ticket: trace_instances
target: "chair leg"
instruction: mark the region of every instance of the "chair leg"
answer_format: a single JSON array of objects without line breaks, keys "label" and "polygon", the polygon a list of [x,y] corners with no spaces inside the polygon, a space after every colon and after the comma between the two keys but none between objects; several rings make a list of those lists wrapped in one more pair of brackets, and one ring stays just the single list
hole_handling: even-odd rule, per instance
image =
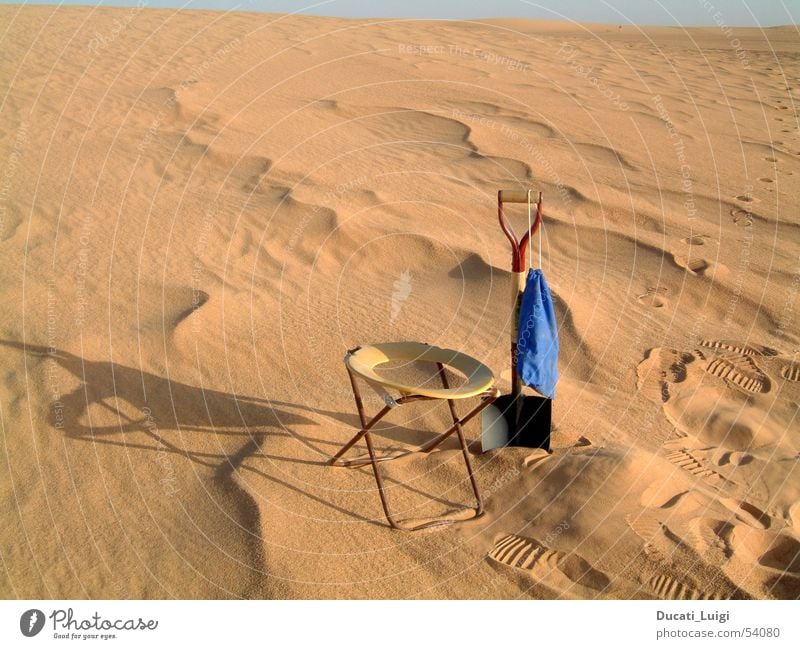
[{"label": "chair leg", "polygon": [[353,393],[358,414],[363,428],[367,427],[367,422],[362,400],[355,377],[349,367],[347,366],[348,375]]},{"label": "chair leg", "polygon": [[385,516],[390,525],[394,529],[405,529],[396,523],[391,513],[378,465],[369,431],[365,433],[365,439],[376,482]]},{"label": "chair leg", "polygon": [[390,510],[383,483],[378,466],[378,462],[370,434],[370,430],[387,414],[391,407],[387,405],[368,421],[367,421],[360,393],[354,376],[348,367],[348,372],[359,417],[363,427],[348,443],[344,445],[330,461],[330,464],[343,466],[339,459],[363,437],[368,448],[369,461],[372,466],[382,505],[387,520],[392,528],[403,529],[393,518]]},{"label": "chair leg", "polygon": [[[470,420],[497,399],[499,392],[494,388],[484,400],[463,418],[459,420],[452,400],[448,400],[454,422],[449,430],[433,440],[436,446],[454,432],[456,432],[460,442],[462,453],[470,480],[472,489],[476,499],[475,518],[482,516],[484,512],[482,498],[474,475],[464,434],[461,426]],[[392,528],[408,531],[416,531],[430,527],[457,522],[449,519],[441,519],[416,526],[405,526],[397,524],[391,517],[386,497],[381,487],[378,465],[379,459],[375,457],[371,455],[372,464],[379,487],[382,502],[387,518]]]},{"label": "chair leg", "polygon": [[[462,426],[467,423],[484,409],[493,403],[497,398],[499,393],[490,392],[487,396],[483,397],[483,401],[466,415],[457,421]],[[454,423],[448,430],[431,440],[425,444],[413,449],[413,452],[428,452],[439,446],[442,442],[456,431],[456,424]]]},{"label": "chair leg", "polygon": [[[372,428],[391,410],[391,406],[387,405],[371,418],[367,420],[359,390],[354,376],[348,367],[348,372],[362,428],[348,443],[344,445],[330,461],[330,465],[345,466],[340,458],[363,437],[366,443],[369,457],[385,516],[391,528],[409,531],[414,531],[437,525],[453,522],[448,520],[438,520],[412,527],[398,524],[392,515],[379,467],[379,461],[395,459],[413,451],[390,457],[376,457],[371,435]],[[416,450],[421,451],[428,451],[434,448],[455,432],[459,440],[463,456],[477,504],[476,517],[483,514],[483,503],[473,471],[462,426],[495,400],[499,392],[493,389],[484,400],[463,418],[459,419],[453,400],[447,399],[453,423],[448,430]],[[442,365],[437,363],[444,388],[449,390],[449,385]],[[358,466],[366,465],[366,460]]]},{"label": "chair leg", "polygon": [[[473,493],[477,503],[476,512],[476,516],[482,515],[483,511],[483,501],[474,475],[464,434],[463,435],[462,423],[457,414],[455,407],[454,400],[450,399],[447,400],[453,423],[454,428],[460,443],[463,457],[467,470]],[[443,365],[441,363],[437,363],[443,386],[446,390],[450,388]],[[489,404],[484,402],[470,413],[470,418]]]},{"label": "chair leg", "polygon": [[330,460],[330,464],[341,466],[345,465],[338,460],[371,429],[390,409],[388,405],[384,408],[369,421],[367,421],[359,388],[356,382],[355,377],[349,367],[347,367],[348,374],[357,410],[361,423],[362,428],[348,443],[344,445],[334,457]]},{"label": "chair leg", "polygon": [[[370,421],[365,423],[363,428],[332,457],[329,463],[333,465],[341,465],[340,458],[363,437],[367,437],[370,430],[375,425],[382,419],[391,408],[389,406],[385,406],[382,410],[377,413]],[[370,444],[368,440],[368,447]]]}]

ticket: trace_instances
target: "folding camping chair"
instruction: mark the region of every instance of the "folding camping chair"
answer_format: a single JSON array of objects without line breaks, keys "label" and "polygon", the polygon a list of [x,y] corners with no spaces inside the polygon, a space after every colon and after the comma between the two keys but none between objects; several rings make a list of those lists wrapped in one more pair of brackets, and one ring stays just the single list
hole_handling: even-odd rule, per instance
[{"label": "folding camping chair", "polygon": [[[392,460],[416,452],[427,452],[437,447],[454,433],[457,435],[473,492],[477,502],[474,518],[483,514],[483,503],[473,472],[462,427],[496,399],[500,391],[493,387],[494,377],[491,370],[476,360],[462,353],[417,342],[397,342],[364,346],[348,351],[345,360],[362,428],[329,462],[335,466],[358,467],[371,463],[385,515],[392,528],[412,531],[432,526],[456,522],[448,519],[438,519],[414,526],[400,524],[393,518],[387,499],[378,463]],[[394,455],[376,456],[371,433],[374,426],[391,410],[399,405],[420,400],[447,400],[453,423],[446,431],[421,446]],[[425,361],[436,364],[442,387],[423,386],[410,386],[378,374],[375,367],[392,362],[408,362]],[[369,420],[366,415],[356,379],[361,378],[383,398],[385,406]],[[347,461],[340,458],[363,437],[366,443],[369,457]],[[460,419],[454,405],[455,400],[471,398],[480,396],[481,402]],[[467,376],[467,383],[457,387],[450,387],[445,371],[446,365]],[[400,396],[394,398],[388,390],[397,391]]]}]

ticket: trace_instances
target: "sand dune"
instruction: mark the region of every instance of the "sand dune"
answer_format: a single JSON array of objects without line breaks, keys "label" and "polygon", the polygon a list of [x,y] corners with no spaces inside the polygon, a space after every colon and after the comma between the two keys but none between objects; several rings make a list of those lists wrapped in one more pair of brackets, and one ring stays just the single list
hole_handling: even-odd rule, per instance
[{"label": "sand dune", "polygon": [[[372,21],[239,13],[1,5],[0,232],[2,275],[0,415],[3,445],[0,593],[5,597],[179,598],[797,598],[800,594],[800,400],[798,115],[800,43],[796,27],[733,30],[645,28],[500,20],[460,22]],[[472,457],[488,510],[483,518],[409,535],[386,527],[369,470],[332,468],[325,462],[359,426],[342,361],[345,350],[370,341],[419,340],[463,350],[488,364],[508,390],[509,250],[495,219],[496,190],[529,187],[544,191],[543,265],[556,299],[562,346],[551,455],[515,447]],[[460,511],[471,499],[455,443],[386,464],[387,489],[400,518],[417,520]],[[394,412],[378,430],[379,452],[408,448],[448,421],[446,408],[425,405]],[[524,209],[509,212],[517,230],[525,227]]]}]

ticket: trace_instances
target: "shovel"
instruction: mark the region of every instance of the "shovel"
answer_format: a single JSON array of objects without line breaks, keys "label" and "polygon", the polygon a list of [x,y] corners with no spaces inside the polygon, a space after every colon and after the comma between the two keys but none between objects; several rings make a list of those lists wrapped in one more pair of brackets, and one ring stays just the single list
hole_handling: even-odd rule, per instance
[{"label": "shovel", "polygon": [[526,250],[532,236],[542,224],[542,192],[538,193],[535,221],[519,241],[504,214],[504,203],[529,203],[530,195],[526,190],[499,190],[498,195],[498,220],[503,231],[512,245],[512,317],[510,350],[511,356],[512,391],[510,395],[500,396],[494,403],[483,410],[481,417],[481,445],[483,451],[505,446],[517,446],[550,450],[550,441],[552,401],[546,397],[523,394],[523,383],[517,371],[517,347],[520,307],[525,285],[526,268],[524,263]]}]

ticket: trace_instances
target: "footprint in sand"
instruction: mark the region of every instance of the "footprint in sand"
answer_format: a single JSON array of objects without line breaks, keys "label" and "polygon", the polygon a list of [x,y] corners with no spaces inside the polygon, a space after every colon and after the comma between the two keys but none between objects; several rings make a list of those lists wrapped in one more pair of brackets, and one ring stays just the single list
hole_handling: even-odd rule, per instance
[{"label": "footprint in sand", "polygon": [[734,342],[704,339],[699,342],[699,346],[718,351],[724,351],[737,353],[746,356],[775,356],[779,353],[772,348],[761,346],[752,346]]},{"label": "footprint in sand", "polygon": [[715,565],[721,565],[732,556],[732,550],[724,537],[727,529],[731,526],[727,522],[711,518],[700,517],[690,520],[689,529],[692,545],[697,553],[708,562]]},{"label": "footprint in sand", "polygon": [[691,235],[693,236],[686,237],[681,240],[682,242],[691,246],[703,246],[705,243],[705,239],[710,238],[706,235]]},{"label": "footprint in sand", "polygon": [[781,573],[787,573],[800,574],[800,541],[788,534],[755,529],[745,526],[734,526],[730,536],[730,544],[735,557],[748,565],[757,565],[767,569]]},{"label": "footprint in sand", "polygon": [[659,599],[672,600],[702,600],[719,599],[713,594],[709,594],[686,584],[677,578],[667,574],[657,574],[647,581],[647,586]]},{"label": "footprint in sand", "polygon": [[664,297],[669,290],[665,287],[654,286],[656,287],[648,287],[645,293],[638,296],[638,301],[645,306],[650,306],[656,308],[661,308],[667,305],[667,301]]},{"label": "footprint in sand", "polygon": [[643,541],[643,550],[646,557],[651,561],[658,563],[669,561],[674,551],[676,545],[667,537],[668,531],[667,527],[656,518],[648,514],[643,513],[638,515],[627,514],[626,521],[635,534]]},{"label": "footprint in sand", "polygon": [[730,464],[737,466],[743,466],[748,464],[753,461],[753,456],[745,452],[735,451],[730,454],[729,459]]},{"label": "footprint in sand", "polygon": [[701,440],[697,437],[676,431],[678,435],[674,438],[665,441],[662,446],[666,451],[675,451],[679,450],[694,451],[698,450],[702,451],[710,449],[708,443]]},{"label": "footprint in sand", "polygon": [[788,381],[795,382],[800,382],[800,363],[791,363],[786,365],[781,368],[781,376]]},{"label": "footprint in sand", "polygon": [[657,348],[648,352],[648,357],[639,367],[637,371],[638,377],[637,388],[652,400],[666,402],[669,398],[669,385],[679,383],[686,379],[686,364],[692,362],[694,358],[693,354],[684,353],[668,348]]},{"label": "footprint in sand", "polygon": [[707,260],[698,257],[693,258],[681,255],[674,255],[673,259],[677,266],[689,272],[694,275],[704,275],[711,265]]},{"label": "footprint in sand", "polygon": [[666,368],[665,378],[672,383],[679,383],[685,380],[686,376],[686,365],[694,361],[694,357],[690,353],[680,352],[671,349],[666,356],[661,356],[661,361],[668,360],[670,364]]},{"label": "footprint in sand", "polygon": [[[646,587],[659,599],[678,599],[691,600],[720,599],[724,597],[724,593],[703,591],[690,583],[687,572],[682,572],[680,577],[670,574],[681,566],[692,566],[694,571],[701,568],[702,561],[698,563],[697,557],[683,540],[675,536],[666,525],[653,516],[644,513],[636,516],[630,514],[625,518],[634,533],[644,541],[643,549],[645,554],[658,570],[643,578]],[[692,545],[710,549],[706,554],[708,559],[724,559],[726,548],[721,539],[717,539],[714,527],[709,531],[703,529],[703,524],[696,523],[691,531],[696,543]],[[714,561],[717,565],[722,561]]]},{"label": "footprint in sand", "polygon": [[657,481],[643,491],[640,500],[641,505],[646,508],[669,509],[694,509],[705,506],[705,502],[693,491],[688,489],[689,484],[676,485],[684,481],[671,479],[667,481]]},{"label": "footprint in sand", "polygon": [[703,479],[716,486],[721,487],[725,484],[725,480],[721,475],[706,467],[693,455],[683,450],[670,451],[667,455],[667,459],[681,468],[693,475]]},{"label": "footprint in sand", "polygon": [[717,448],[711,455],[711,461],[718,466],[724,466],[729,464],[731,452],[723,448]]},{"label": "footprint in sand", "polygon": [[712,461],[718,466],[727,466],[725,465],[742,466],[748,464],[753,460],[753,456],[747,453],[736,451],[728,451],[723,448],[717,448],[711,456]]},{"label": "footprint in sand", "polygon": [[731,210],[731,214],[733,217],[733,221],[735,225],[742,227],[748,227],[752,226],[753,221],[753,217],[752,213],[744,209],[740,208],[735,208]]},{"label": "footprint in sand", "polygon": [[724,271],[725,267],[719,264],[714,264],[706,259],[696,256],[694,249],[705,245],[707,239],[711,238],[707,235],[701,234],[691,234],[680,241],[688,246],[688,250],[685,254],[673,253],[673,260],[677,266],[689,272],[694,275],[704,275],[713,268],[715,273],[719,271]]},{"label": "footprint in sand", "polygon": [[769,392],[770,388],[769,378],[760,370],[750,355],[744,355],[734,352],[722,353],[711,359],[706,367],[708,373],[723,379],[749,393],[758,394]]},{"label": "footprint in sand", "polygon": [[755,529],[765,530],[771,525],[771,518],[764,512],[755,506],[747,502],[729,498],[719,498],[718,502],[723,505],[737,517],[739,521]]},{"label": "footprint in sand", "polygon": [[[683,540],[677,537],[658,519],[648,514],[641,514],[637,516],[628,515],[626,519],[630,527],[644,542],[643,550],[648,559],[658,567],[658,571],[643,580],[646,586],[658,599],[673,599],[696,600],[722,598],[723,594],[716,592],[706,592],[690,584],[685,571],[679,577],[671,573],[680,566],[693,566],[695,570],[701,567],[698,563],[697,557]],[[714,563],[718,565],[723,560],[726,549],[721,539],[718,540],[713,528],[709,531],[704,530],[702,525],[698,523],[690,530],[696,539],[695,546],[708,547],[706,554],[708,559],[715,559]]]},{"label": "footprint in sand", "polygon": [[499,535],[493,548],[487,556],[497,563],[526,572],[537,581],[561,593],[580,595],[580,589],[601,592],[609,586],[610,580],[605,574],[595,569],[587,561],[577,554],[560,552],[544,546],[534,539],[511,534]]},{"label": "footprint in sand", "polygon": [[710,374],[722,378],[746,392],[753,394],[768,393],[771,386],[769,378],[758,366],[755,359],[759,357],[772,357],[778,355],[777,351],[769,347],[748,345],[731,342],[715,340],[701,340],[700,346],[713,351],[713,355],[709,360],[706,370]]},{"label": "footprint in sand", "polygon": [[[785,382],[781,385],[780,368],[792,361],[774,349],[757,344],[732,341],[705,339],[690,353],[684,352],[693,361],[677,365],[686,372],[686,381],[669,382],[664,362],[680,352],[669,348],[656,348],[648,351],[637,369],[637,388],[642,395],[663,407],[666,418],[680,431],[701,440],[711,454],[717,446],[738,455],[720,453],[706,459],[718,465],[740,466],[753,462],[750,446],[777,443],[785,446],[790,443],[782,431],[791,416],[791,402],[797,384]],[[679,442],[673,445],[669,459],[694,474],[709,480],[720,488],[734,487],[707,464],[705,455],[692,456],[693,449],[682,449]],[[779,402],[770,407],[762,395],[774,396]],[[798,451],[786,448],[793,456]]]}]

